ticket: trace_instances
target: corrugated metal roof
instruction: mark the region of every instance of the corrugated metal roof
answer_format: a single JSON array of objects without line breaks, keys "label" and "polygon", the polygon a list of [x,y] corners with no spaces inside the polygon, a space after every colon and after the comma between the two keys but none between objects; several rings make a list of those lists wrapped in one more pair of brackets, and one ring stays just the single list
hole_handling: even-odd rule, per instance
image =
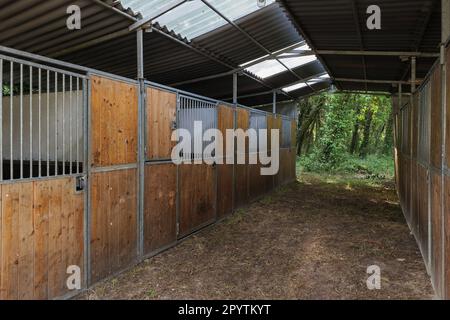
[{"label": "corrugated metal roof", "polygon": [[[314,49],[321,50],[353,50],[384,51],[417,51],[438,53],[440,40],[440,0],[403,0],[399,1],[385,0],[374,1],[364,0],[304,0],[300,1],[290,0],[277,0],[283,7],[298,29],[307,38]],[[366,67],[367,79],[376,80],[408,80],[410,63],[401,61],[400,57],[366,57],[360,56],[322,55],[321,59],[333,77],[355,78],[364,80],[364,63]],[[382,30],[368,30],[366,23],[368,6],[373,4],[380,6],[382,14]],[[419,58],[417,78],[424,77],[436,59],[424,58]],[[388,84],[367,84],[367,90],[372,91],[385,91],[390,92],[394,89]],[[349,90],[366,89],[365,84],[339,82],[338,87]],[[360,29],[361,37],[359,35],[358,28]]]},{"label": "corrugated metal roof", "polygon": [[[192,39],[223,26],[228,23],[210,9],[200,0],[193,0],[183,4],[166,14],[165,14],[154,21],[187,38]],[[211,4],[222,12],[227,17],[233,21],[261,9],[256,0],[210,0]],[[126,7],[131,7],[134,11],[139,12],[145,17],[150,16],[166,5],[173,4],[175,0],[122,0],[122,5]],[[266,5],[272,4],[275,0],[267,0]]]}]

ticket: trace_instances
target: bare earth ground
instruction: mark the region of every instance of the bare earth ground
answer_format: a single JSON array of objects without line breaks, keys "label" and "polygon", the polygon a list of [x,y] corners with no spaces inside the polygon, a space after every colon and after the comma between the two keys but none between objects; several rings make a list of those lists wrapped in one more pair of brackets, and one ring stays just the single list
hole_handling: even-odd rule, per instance
[{"label": "bare earth ground", "polygon": [[[143,263],[130,271],[100,284],[79,298],[86,299],[431,299],[434,295],[419,250],[404,221],[392,183],[383,183],[378,186],[369,186],[363,183],[344,183],[317,177],[313,175],[303,175],[301,181],[288,186],[242,210],[219,224],[203,231],[172,249]],[[366,268],[371,265],[379,265],[382,271],[382,290],[369,292],[366,285]]]}]

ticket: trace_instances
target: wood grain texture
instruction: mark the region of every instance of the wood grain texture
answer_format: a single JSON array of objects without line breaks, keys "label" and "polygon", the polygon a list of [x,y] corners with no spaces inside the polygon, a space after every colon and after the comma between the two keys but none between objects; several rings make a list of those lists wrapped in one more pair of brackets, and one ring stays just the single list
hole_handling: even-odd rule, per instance
[{"label": "wood grain texture", "polygon": [[442,286],[443,282],[442,275],[442,237],[442,204],[442,176],[435,173],[431,173],[431,244],[431,255],[430,268],[432,281],[437,292],[442,292]]},{"label": "wood grain texture", "polygon": [[431,133],[430,142],[430,161],[432,165],[436,168],[442,168],[442,107],[441,84],[441,68],[439,64],[433,72],[431,76],[431,124],[430,129]]},{"label": "wood grain texture", "polygon": [[114,274],[132,265],[137,260],[137,169],[130,169],[101,173],[96,173],[92,175],[91,194],[91,231],[91,278],[94,283],[104,278]]},{"label": "wood grain texture", "polygon": [[84,244],[83,240],[84,212],[84,195],[75,192],[75,178],[70,178],[10,184],[1,186],[0,259],[0,299],[28,300],[33,299],[50,299],[59,298],[70,293],[66,286],[67,276],[66,271],[69,266],[75,265],[80,267],[83,275]]},{"label": "wood grain texture", "polygon": [[91,127],[92,161],[91,166],[96,167],[104,167],[116,165],[131,164],[137,162],[137,144],[138,130],[137,126],[138,114],[138,87],[134,84],[129,84],[122,82],[96,76],[91,76]]},{"label": "wood grain texture", "polygon": [[147,110],[146,114],[147,118],[147,160],[156,160],[171,159],[171,153],[176,142],[172,142],[171,139],[173,130],[172,125],[176,120],[177,94],[153,88],[147,88]]},{"label": "wood grain texture", "polygon": [[445,255],[444,260],[445,258],[445,263],[444,278],[445,282],[444,291],[444,298],[450,299],[450,176],[446,175],[445,178],[445,187],[443,191],[444,193],[444,219],[443,223],[445,228],[444,241],[445,250],[444,251]]},{"label": "wood grain texture", "polygon": [[[236,164],[235,169],[235,193],[236,197],[235,201],[236,207],[240,207],[248,204],[249,200],[249,182],[248,178],[249,174],[249,168],[248,164]],[[249,113],[247,110],[238,108],[236,116],[236,128],[246,131],[249,129]],[[245,153],[246,163],[248,163],[248,141],[246,141],[246,149]]]},{"label": "wood grain texture", "polygon": [[446,53],[446,92],[447,92],[446,97],[446,116],[445,123],[446,121],[445,143],[446,147],[445,152],[446,153],[445,157],[445,161],[447,168],[450,168],[450,47],[448,47]]},{"label": "wood grain texture", "polygon": [[427,170],[420,165],[418,167],[418,186],[419,190],[418,197],[418,234],[419,244],[427,264],[429,263],[428,258],[428,217],[429,213],[428,206],[428,183]]},{"label": "wood grain texture", "polygon": [[176,242],[177,238],[177,229],[176,231],[177,219],[176,205],[177,197],[177,167],[172,164],[162,164],[160,165],[147,165],[145,169],[145,187],[144,220],[144,251],[146,255],[170,245]]},{"label": "wood grain texture", "polygon": [[215,170],[212,166],[204,165],[183,165],[179,166],[180,204],[179,220],[180,226],[180,237],[184,237],[188,235],[202,227],[214,222],[216,218],[215,195]]},{"label": "wood grain texture", "polygon": [[[226,153],[227,147],[226,138],[222,147],[224,156],[223,160],[224,164],[217,165],[218,175],[217,205],[218,217],[220,219],[228,215],[232,214],[233,208],[233,176],[234,166],[227,164]],[[234,109],[226,106],[218,106],[218,128],[222,133],[225,139],[227,129],[234,129]]]}]

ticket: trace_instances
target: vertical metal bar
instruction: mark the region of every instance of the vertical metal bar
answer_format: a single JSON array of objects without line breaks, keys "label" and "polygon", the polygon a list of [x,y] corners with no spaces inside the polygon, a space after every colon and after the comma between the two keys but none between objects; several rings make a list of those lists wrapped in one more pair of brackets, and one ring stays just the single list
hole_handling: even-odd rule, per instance
[{"label": "vertical metal bar", "polygon": [[47,162],[46,166],[47,166],[46,176],[49,177],[50,175],[50,114],[50,72],[51,71],[47,70],[47,96],[46,98],[47,102],[46,123],[46,144]]},{"label": "vertical metal bar", "polygon": [[55,112],[54,110],[55,117],[54,122],[55,120],[55,154],[54,165],[55,167],[54,172],[54,176],[58,176],[59,172],[58,167],[58,120],[58,74],[59,73],[55,72],[55,87],[54,91],[55,101]]},{"label": "vertical metal bar", "polygon": [[238,102],[238,77],[237,73],[234,73],[233,76],[233,104],[237,104]]},{"label": "vertical metal bar", "polygon": [[23,64],[20,64],[20,179],[23,179],[23,129],[24,122],[23,119]]},{"label": "vertical metal bar", "polygon": [[76,117],[76,163],[77,167],[76,172],[78,175],[80,172],[80,165],[79,142],[79,116],[79,112],[83,110],[80,106],[79,102],[80,88],[79,83],[80,79],[78,77],[77,79],[77,88],[76,107],[76,111],[75,109]]},{"label": "vertical metal bar", "polygon": [[42,77],[42,71],[40,67],[38,70],[38,123],[38,147],[39,151],[37,152],[39,153],[38,158],[38,177],[40,178],[42,175],[42,135],[41,114],[41,103],[42,83],[41,85]]},{"label": "vertical metal bar", "polygon": [[414,94],[416,90],[416,65],[417,67],[416,61],[416,57],[412,57],[411,60],[411,94]]},{"label": "vertical metal bar", "polygon": [[83,159],[84,163],[83,170],[85,172],[87,181],[86,183],[87,189],[84,193],[85,206],[84,211],[84,279],[86,288],[90,286],[91,282],[91,258],[90,254],[91,250],[90,243],[91,236],[90,232],[91,218],[90,212],[91,208],[91,194],[90,196],[91,185],[90,165],[89,164],[91,160],[90,143],[90,112],[89,108],[90,104],[90,82],[84,78],[82,81],[82,103],[83,105],[81,111],[82,111],[83,129],[83,144],[84,155]]},{"label": "vertical metal bar", "polygon": [[275,90],[273,92],[273,114],[276,114],[277,112],[277,94]]},{"label": "vertical metal bar", "polygon": [[65,85],[66,77],[64,73],[62,76],[62,175],[66,175],[66,165],[65,150],[66,152],[65,143],[65,133],[66,135],[65,128],[65,100],[66,96],[65,89]]},{"label": "vertical metal bar", "polygon": [[144,222],[144,192],[145,182],[144,178],[145,174],[145,150],[144,146],[145,136],[144,122],[145,94],[144,63],[144,43],[143,30],[139,29],[137,32],[137,71],[139,83],[138,100],[138,187],[137,185],[139,194],[137,198],[138,206],[138,230],[137,236],[138,246],[138,255],[141,259],[144,255],[144,230],[143,226]]},{"label": "vertical metal bar", "polygon": [[0,182],[3,181],[3,59],[0,59]]},{"label": "vertical metal bar", "polygon": [[13,106],[14,92],[14,79],[13,75],[14,71],[14,65],[12,61],[10,63],[10,180],[14,180],[14,170],[13,165],[14,167],[13,142],[13,114],[14,110]]},{"label": "vertical metal bar", "polygon": [[32,112],[33,106],[33,97],[32,99],[33,93],[33,85],[32,76],[33,70],[31,65],[30,67],[30,77],[29,82],[30,80],[29,97],[29,104],[30,102],[29,113],[30,118],[29,121],[29,131],[30,129],[29,136],[29,141],[30,147],[29,145],[30,153],[30,160],[29,158],[30,166],[30,174],[29,178],[31,179],[33,176],[33,110]]},{"label": "vertical metal bar", "polygon": [[70,167],[69,172],[70,176],[73,172],[72,167],[73,146],[72,143],[72,100],[73,96],[72,94],[73,84],[73,80],[71,75],[70,77],[69,84],[70,88],[69,86],[70,91],[69,96],[70,101],[69,102],[69,148],[70,148],[69,153],[69,161]]}]

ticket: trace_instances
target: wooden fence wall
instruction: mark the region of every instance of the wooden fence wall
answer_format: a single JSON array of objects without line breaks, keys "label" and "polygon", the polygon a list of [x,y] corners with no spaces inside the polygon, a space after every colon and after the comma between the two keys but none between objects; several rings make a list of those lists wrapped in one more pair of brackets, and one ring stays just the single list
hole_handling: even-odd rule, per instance
[{"label": "wooden fence wall", "polygon": [[[276,177],[260,175],[261,164],[249,165],[220,164],[216,165],[175,165],[170,158],[175,141],[171,141],[173,131],[177,125],[178,93],[174,90],[146,84],[144,103],[139,105],[140,85],[136,81],[89,75],[88,114],[86,121],[88,148],[86,171],[86,190],[77,191],[77,177],[60,177],[27,181],[0,183],[0,299],[50,299],[71,297],[78,292],[67,289],[68,266],[81,267],[82,289],[87,288],[175,245],[183,238],[230,215],[241,207],[282,185],[295,180],[295,143],[296,121],[292,122],[292,147],[280,151],[280,172]],[[250,111],[244,108],[222,104],[217,106],[217,126],[226,136],[226,129],[249,129]],[[266,114],[268,129],[281,129],[281,117]],[[139,130],[144,138],[144,162],[140,167]],[[144,119],[140,127],[139,114]],[[245,157],[249,157],[248,144]]]},{"label": "wooden fence wall", "polygon": [[450,152],[450,49],[446,48],[446,62],[443,66],[437,62],[424,83],[413,96],[393,97],[395,116],[395,163],[397,188],[405,217],[417,241],[436,292],[442,298],[450,299],[450,173],[449,169]]}]

